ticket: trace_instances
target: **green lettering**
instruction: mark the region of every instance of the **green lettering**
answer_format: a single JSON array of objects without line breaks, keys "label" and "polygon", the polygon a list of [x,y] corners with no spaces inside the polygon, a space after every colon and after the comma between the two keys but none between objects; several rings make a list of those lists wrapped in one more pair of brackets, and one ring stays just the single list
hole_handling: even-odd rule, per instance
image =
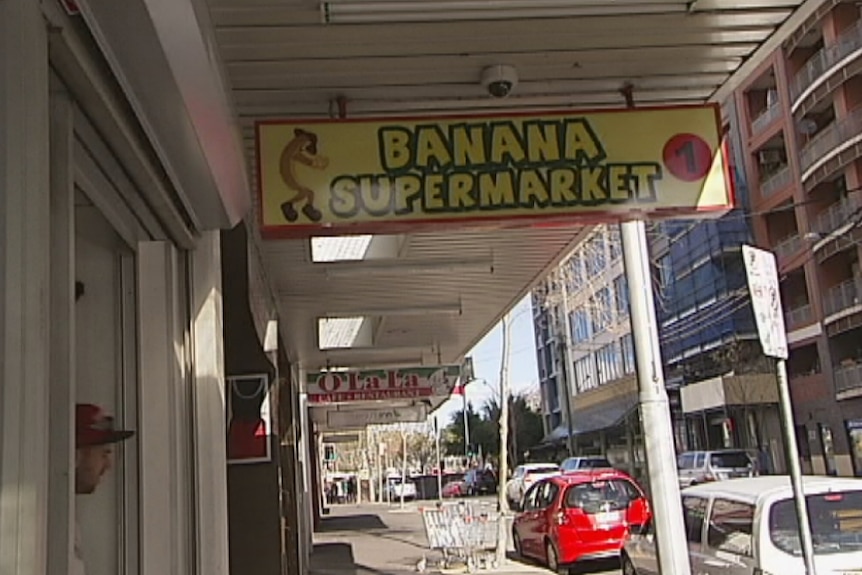
[{"label": "green lettering", "polygon": [[416,198],[421,192],[421,182],[420,178],[414,175],[399,176],[395,180],[395,213],[399,215],[413,213],[414,209],[413,205]]},{"label": "green lettering", "polygon": [[448,183],[449,198],[448,205],[450,209],[470,209],[475,207],[476,201],[472,194],[474,182],[473,175],[466,173],[455,173],[450,176]]},{"label": "green lettering", "polygon": [[566,123],[565,128],[564,157],[574,162],[579,165],[587,164],[592,165],[600,161],[605,158],[605,153],[597,137],[587,121],[583,119],[577,119]]},{"label": "green lettering", "polygon": [[629,165],[621,164],[607,164],[608,178],[608,192],[610,201],[619,203],[627,201],[632,198],[632,194]]},{"label": "green lettering", "polygon": [[424,186],[425,190],[425,200],[424,207],[425,211],[438,211],[445,210],[446,206],[443,194],[443,178],[442,174],[429,174],[425,176]]},{"label": "green lettering", "polygon": [[478,187],[479,191],[479,203],[482,209],[497,209],[516,206],[514,185],[511,172],[505,171],[500,172],[480,174]]},{"label": "green lettering", "polygon": [[523,161],[525,157],[525,153],[517,132],[512,124],[496,124],[491,127],[491,162],[498,164],[504,164],[511,160],[515,164]]},{"label": "green lettering", "polygon": [[519,189],[520,205],[527,207],[547,207],[549,200],[549,196],[547,186],[537,171],[533,170],[525,170],[520,173]]},{"label": "green lettering", "polygon": [[418,127],[416,139],[416,157],[415,162],[417,167],[426,168],[433,166],[448,166],[451,162],[451,156],[446,144],[445,139],[436,126]]},{"label": "green lettering", "polygon": [[452,153],[454,166],[463,166],[484,165],[487,161],[484,142],[484,131],[482,125],[473,125],[471,126],[458,126],[453,129],[452,134]]},{"label": "green lettering", "polygon": [[657,198],[656,181],[662,179],[662,171],[660,165],[653,163],[647,164],[633,164],[631,167],[631,175],[634,182],[635,191],[634,192],[635,198],[639,201],[645,201],[654,202]]},{"label": "green lettering", "polygon": [[378,134],[378,140],[380,149],[379,153],[384,170],[388,172],[402,170],[409,167],[412,161],[411,152],[411,134],[409,130],[399,127],[387,127],[381,129]]},{"label": "green lettering", "polygon": [[566,168],[560,169],[550,170],[548,176],[550,191],[551,204],[555,206],[565,206],[576,205],[578,202],[576,187],[578,182],[577,177],[577,173],[571,169]]},{"label": "green lettering", "polygon": [[358,214],[359,208],[357,200],[357,181],[351,177],[343,176],[334,180],[330,187],[330,209],[334,215],[343,218],[351,218]]},{"label": "green lettering", "polygon": [[581,179],[581,190],[582,202],[587,205],[595,205],[605,203],[607,199],[607,194],[603,186],[604,175],[604,167],[583,167],[579,172]]},{"label": "green lettering", "polygon": [[560,160],[559,150],[560,150],[558,128],[557,124],[537,124],[533,123],[526,126],[526,144],[529,163],[537,163],[541,162],[550,163],[556,162]]}]

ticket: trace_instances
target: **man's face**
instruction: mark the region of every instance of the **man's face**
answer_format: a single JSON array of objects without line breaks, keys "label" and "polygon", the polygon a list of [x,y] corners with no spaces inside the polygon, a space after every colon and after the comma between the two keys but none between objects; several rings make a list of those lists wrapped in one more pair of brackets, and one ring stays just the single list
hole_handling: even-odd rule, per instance
[{"label": "man's face", "polygon": [[79,494],[89,494],[94,492],[102,477],[111,468],[111,461],[112,447],[109,443],[105,445],[89,446],[76,449],[75,484],[75,492]]}]

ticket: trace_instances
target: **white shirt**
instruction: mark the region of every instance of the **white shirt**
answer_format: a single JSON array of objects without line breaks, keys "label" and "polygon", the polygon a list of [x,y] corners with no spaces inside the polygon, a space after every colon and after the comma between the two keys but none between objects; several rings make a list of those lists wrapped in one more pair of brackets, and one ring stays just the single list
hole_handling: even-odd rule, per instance
[{"label": "white shirt", "polygon": [[69,575],[86,575],[86,571],[82,555],[80,541],[79,525],[76,520],[75,524],[74,543],[73,555],[70,558]]}]

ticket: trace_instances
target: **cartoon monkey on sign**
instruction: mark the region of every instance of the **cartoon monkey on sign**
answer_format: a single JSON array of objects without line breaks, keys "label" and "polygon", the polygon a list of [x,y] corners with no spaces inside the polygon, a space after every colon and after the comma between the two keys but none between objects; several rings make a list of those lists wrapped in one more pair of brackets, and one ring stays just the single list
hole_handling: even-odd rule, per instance
[{"label": "cartoon monkey on sign", "polygon": [[295,192],[292,198],[281,204],[281,209],[286,219],[290,222],[296,221],[299,215],[293,205],[304,200],[305,204],[300,210],[310,221],[319,222],[323,214],[314,206],[314,190],[300,182],[297,178],[296,169],[298,163],[320,170],[325,169],[329,162],[328,158],[318,154],[317,144],[318,139],[316,134],[297,128],[294,132],[294,137],[285,147],[281,154],[279,167],[281,176],[287,187]]}]

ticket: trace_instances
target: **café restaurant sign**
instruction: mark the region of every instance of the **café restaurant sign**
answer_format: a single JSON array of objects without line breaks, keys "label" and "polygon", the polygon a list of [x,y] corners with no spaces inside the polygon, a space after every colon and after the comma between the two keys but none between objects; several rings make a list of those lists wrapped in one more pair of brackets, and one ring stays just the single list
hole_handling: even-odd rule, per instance
[{"label": "caf\u00e9 restaurant sign", "polygon": [[447,226],[484,225],[580,220],[589,223],[615,221],[635,213],[653,217],[723,213],[732,207],[733,198],[715,105],[681,107],[483,116],[264,122],[256,124],[262,228],[266,237],[296,237],[332,233],[419,231]]},{"label": "caf\u00e9 restaurant sign", "polygon": [[432,367],[413,367],[397,369],[385,369],[361,371],[335,371],[312,373],[307,374],[306,383],[306,391],[309,403],[315,404],[398,399],[416,399],[430,397],[449,397],[460,375],[460,366],[434,366]]}]

